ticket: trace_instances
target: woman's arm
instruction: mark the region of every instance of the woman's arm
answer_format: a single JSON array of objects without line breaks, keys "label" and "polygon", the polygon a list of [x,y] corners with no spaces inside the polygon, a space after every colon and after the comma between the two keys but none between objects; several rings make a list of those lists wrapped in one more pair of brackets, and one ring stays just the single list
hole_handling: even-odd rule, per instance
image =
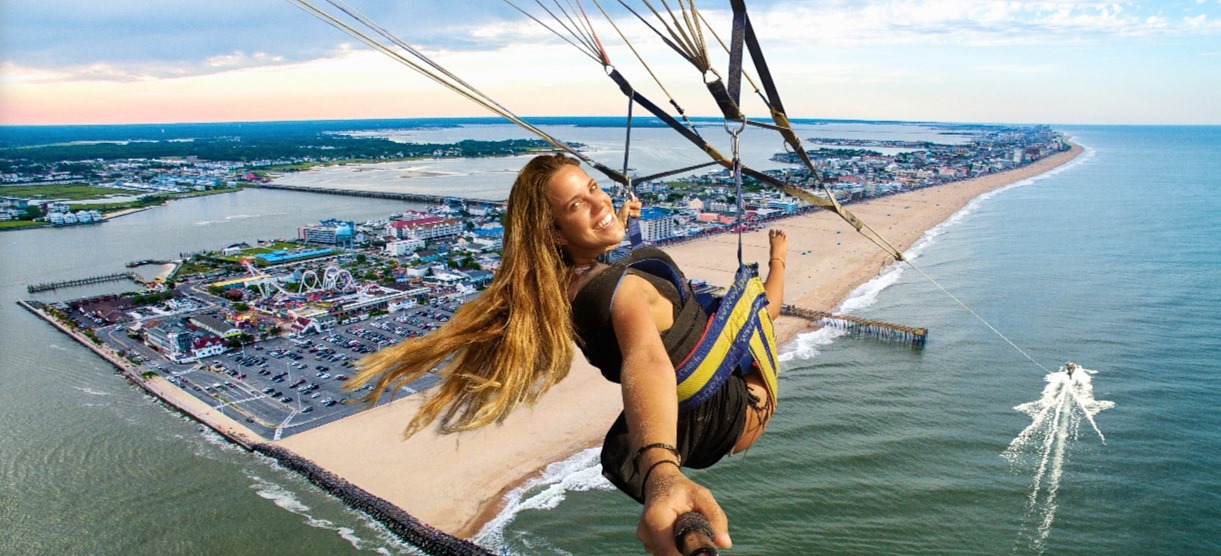
[{"label": "woman's arm", "polygon": [[[658,333],[672,325],[672,305],[647,280],[627,273],[617,288],[612,305],[612,321],[623,357],[621,380],[625,415],[633,445],[639,447],[657,443],[676,445],[678,409],[675,371]],[[718,546],[730,547],[727,519],[707,489],[687,479],[675,464],[661,463],[666,460],[677,461],[676,456],[666,449],[652,448],[641,453],[637,463],[637,471],[642,474],[652,470],[643,489],[645,505],[637,534],[650,552],[656,554],[678,554],[673,537],[673,524],[678,516],[689,511],[698,511],[708,518],[715,533]]]},{"label": "woman's arm", "polygon": [[768,231],[770,247],[770,258],[768,264],[768,275],[763,285],[769,302],[768,313],[774,321],[779,317],[783,303],[784,287],[784,273],[786,269],[787,257],[787,236],[783,230],[773,229]]}]

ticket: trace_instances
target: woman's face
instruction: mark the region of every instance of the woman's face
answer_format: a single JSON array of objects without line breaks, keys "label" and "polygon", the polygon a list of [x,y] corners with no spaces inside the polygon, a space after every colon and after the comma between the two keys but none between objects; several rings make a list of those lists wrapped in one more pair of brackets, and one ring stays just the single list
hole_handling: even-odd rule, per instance
[{"label": "woman's face", "polygon": [[578,165],[564,165],[549,180],[549,200],[556,221],[557,231],[556,242],[564,248],[574,260],[591,259],[617,246],[622,242],[625,232],[623,225],[616,216],[611,199]]}]

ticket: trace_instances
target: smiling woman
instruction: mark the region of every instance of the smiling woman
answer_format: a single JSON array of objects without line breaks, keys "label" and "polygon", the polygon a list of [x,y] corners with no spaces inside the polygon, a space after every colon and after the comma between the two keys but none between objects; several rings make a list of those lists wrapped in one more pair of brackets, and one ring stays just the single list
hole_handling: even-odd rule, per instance
[{"label": "smiling woman", "polygon": [[[747,326],[740,322],[729,336],[708,335],[725,328],[722,309],[711,320],[674,263],[660,250],[640,247],[625,260],[607,264],[597,258],[622,244],[628,219],[639,215],[640,203],[631,199],[616,211],[609,196],[567,155],[538,155],[524,167],[514,184],[506,207],[503,263],[484,294],[462,306],[449,322],[431,334],[390,347],[364,359],[348,388],[357,389],[372,381],[376,386],[366,398],[371,402],[438,367],[443,380],[407,426],[410,436],[439,418],[443,432],[470,430],[504,420],[517,406],[528,405],[566,376],[573,359],[573,341],[608,380],[621,384],[624,410],[607,434],[602,451],[603,473],[619,488],[645,505],[637,534],[650,552],[674,554],[675,518],[692,511],[708,516],[720,547],[730,546],[726,517],[708,490],[686,478],[679,466],[708,467],[726,455],[747,449],[761,434],[775,407],[775,357],[751,350],[754,360],[743,363],[743,351],[718,352],[711,344],[721,338],[764,338],[736,333]],[[769,279],[747,296],[740,312],[731,292],[721,305],[760,327],[760,334],[768,335],[781,304],[787,241],[784,232],[772,231]],[[699,369],[688,376],[689,361]]]}]

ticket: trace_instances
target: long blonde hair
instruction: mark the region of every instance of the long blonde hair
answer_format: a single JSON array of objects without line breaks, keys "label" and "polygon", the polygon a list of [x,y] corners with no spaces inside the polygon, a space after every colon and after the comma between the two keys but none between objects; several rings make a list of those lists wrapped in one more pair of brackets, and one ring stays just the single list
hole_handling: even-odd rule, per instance
[{"label": "long blonde hair", "polygon": [[450,432],[474,429],[502,420],[521,403],[530,404],[567,375],[573,356],[573,328],[570,304],[566,291],[573,272],[554,242],[556,229],[548,195],[550,178],[562,167],[579,163],[562,154],[536,156],[521,170],[511,190],[503,222],[504,235],[501,265],[486,290],[459,308],[449,322],[426,336],[410,339],[361,359],[347,389],[355,389],[372,381],[375,387],[364,399],[374,404],[388,387],[392,393],[438,366],[442,381],[417,412],[404,432],[408,437],[441,417],[441,431]]}]

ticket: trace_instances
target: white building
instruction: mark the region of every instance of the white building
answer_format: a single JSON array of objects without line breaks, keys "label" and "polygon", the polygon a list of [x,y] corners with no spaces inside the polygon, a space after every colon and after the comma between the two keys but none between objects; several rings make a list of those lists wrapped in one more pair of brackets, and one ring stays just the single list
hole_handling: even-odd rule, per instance
[{"label": "white building", "polygon": [[639,221],[643,241],[655,242],[669,239],[675,236],[675,227],[673,218],[666,216],[666,217],[643,219]]},{"label": "white building", "polygon": [[193,340],[191,351],[191,359],[196,360],[220,354],[226,351],[226,346],[224,341],[220,338],[214,337],[198,337]]},{"label": "white building", "polygon": [[448,218],[427,217],[408,220],[397,220],[390,223],[390,232],[397,238],[412,238],[426,240],[457,235],[462,232],[462,225],[459,220]]},{"label": "white building", "polygon": [[299,228],[299,238],[309,243],[314,243],[329,244],[333,245],[337,243],[337,229],[332,227],[320,226],[307,227]]},{"label": "white building", "polygon": [[397,257],[410,254],[425,247],[425,241],[421,239],[409,238],[386,243],[385,251],[391,256]]}]

